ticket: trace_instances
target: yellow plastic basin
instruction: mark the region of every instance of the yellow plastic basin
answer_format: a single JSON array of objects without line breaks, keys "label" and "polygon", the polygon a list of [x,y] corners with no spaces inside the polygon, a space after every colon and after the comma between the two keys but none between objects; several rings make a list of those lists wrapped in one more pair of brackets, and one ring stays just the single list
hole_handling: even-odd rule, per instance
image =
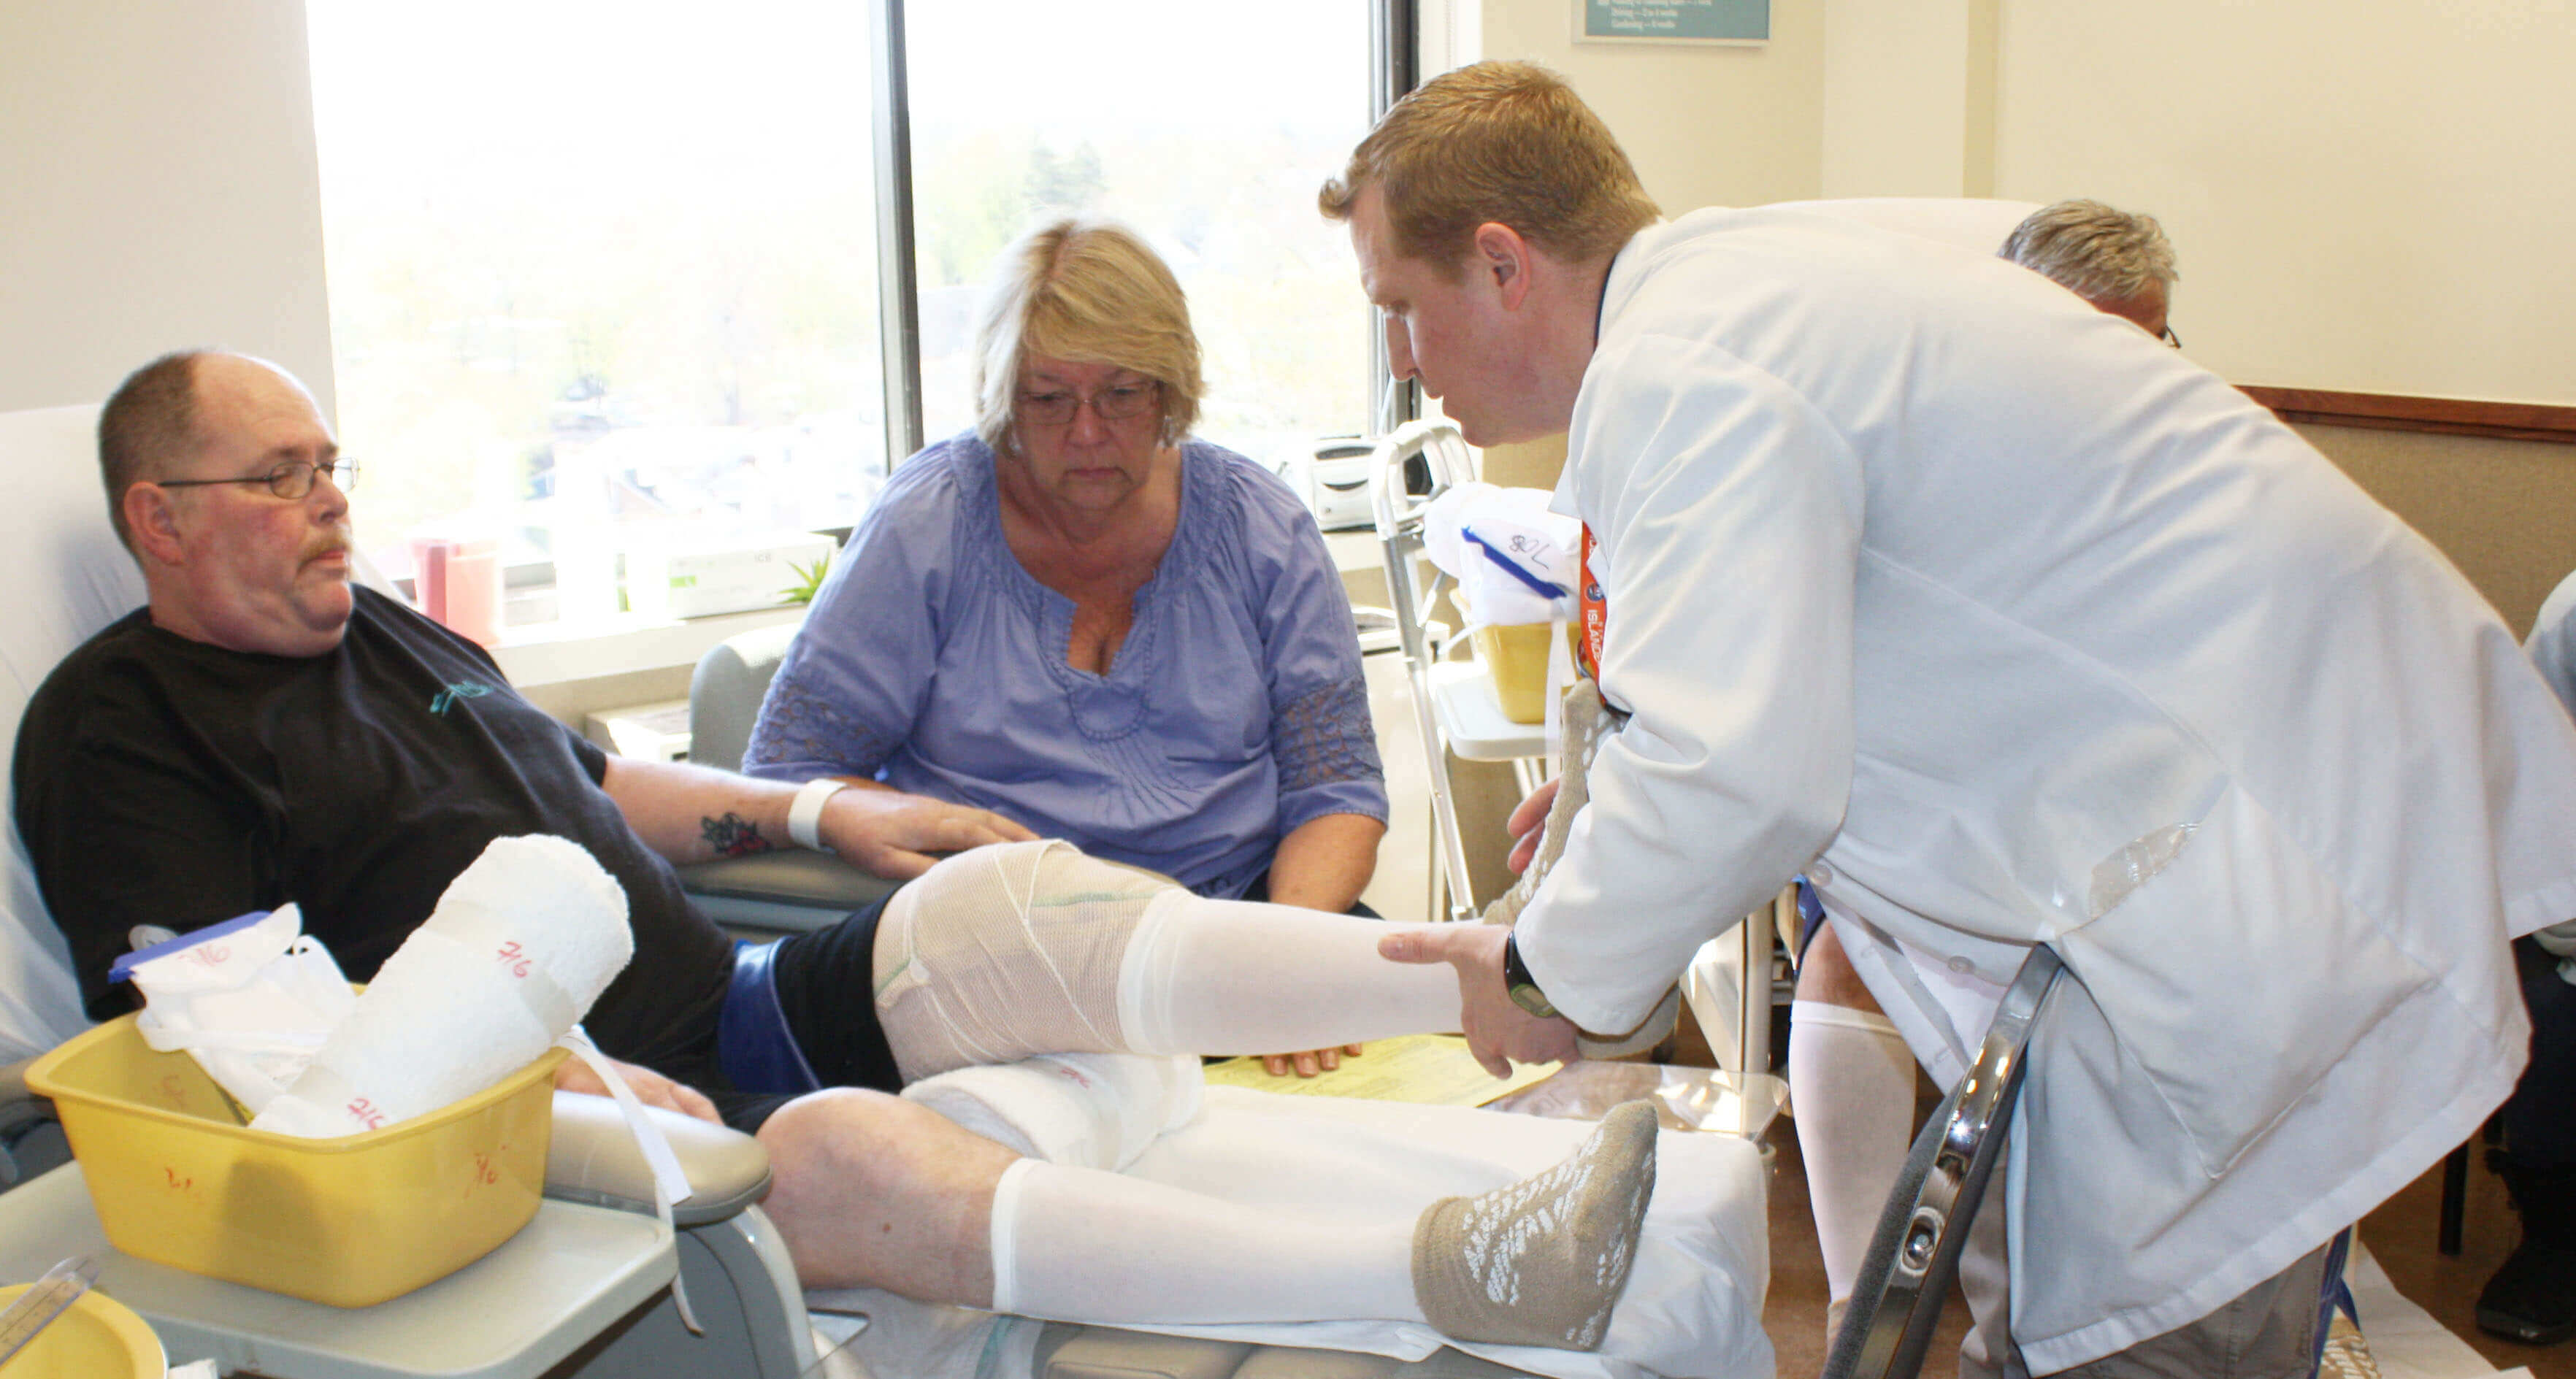
[{"label": "yellow plastic basin", "polygon": [[[11,1379],[161,1379],[166,1372],[166,1356],[154,1332],[138,1315],[94,1288],[84,1294],[6,1363],[5,1374]],[[0,1287],[0,1312],[15,1302],[32,1284]]]},{"label": "yellow plastic basin", "polygon": [[551,1074],[565,1053],[553,1049],[501,1084],[439,1111],[383,1130],[332,1139],[304,1139],[248,1129],[237,1121],[226,1098],[189,1056],[150,1050],[128,1016],[87,1031],[39,1059],[26,1073],[29,1087],[52,1099],[108,1240],[122,1252],[181,1269],[344,1308],[373,1305],[436,1280],[486,1254],[526,1224],[539,1204],[551,1131]]}]

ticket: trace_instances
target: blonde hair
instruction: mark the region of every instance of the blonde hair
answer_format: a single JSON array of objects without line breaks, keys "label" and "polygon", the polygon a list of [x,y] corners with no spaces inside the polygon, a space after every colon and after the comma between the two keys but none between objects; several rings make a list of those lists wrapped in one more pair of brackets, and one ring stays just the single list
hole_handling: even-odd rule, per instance
[{"label": "blonde hair", "polygon": [[1398,252],[1456,274],[1463,270],[1475,228],[1488,222],[1507,225],[1560,263],[1579,264],[1605,260],[1661,214],[1608,128],[1556,74],[1534,64],[1489,60],[1441,75],[1399,100],[1355,149],[1344,175],[1323,184],[1318,207],[1328,219],[1345,220],[1362,189],[1378,185]]},{"label": "blonde hair", "polygon": [[1021,366],[1029,355],[1123,367],[1158,383],[1162,439],[1175,444],[1195,423],[1204,389],[1200,354],[1181,287],[1165,263],[1132,230],[1098,219],[1063,218],[1029,232],[1003,253],[979,316],[976,334],[976,432],[997,454],[1007,449]]}]

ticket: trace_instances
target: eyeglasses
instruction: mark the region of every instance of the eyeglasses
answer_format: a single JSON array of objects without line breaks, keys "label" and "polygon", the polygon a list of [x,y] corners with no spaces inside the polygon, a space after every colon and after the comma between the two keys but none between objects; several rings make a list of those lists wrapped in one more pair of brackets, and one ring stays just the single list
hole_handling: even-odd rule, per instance
[{"label": "eyeglasses", "polygon": [[1123,420],[1141,415],[1155,407],[1160,384],[1149,382],[1115,384],[1087,396],[1068,390],[1017,393],[1014,412],[1020,421],[1050,426],[1069,424],[1086,401],[1101,420]]},{"label": "eyeglasses", "polygon": [[264,474],[231,478],[166,480],[153,481],[160,487],[180,487],[231,484],[264,484],[275,497],[290,500],[301,500],[312,492],[318,475],[329,478],[342,493],[354,490],[358,475],[358,465],[354,459],[342,457],[319,464],[302,460],[286,461]]},{"label": "eyeglasses", "polygon": [[2169,346],[2178,350],[2182,348],[2182,343],[2177,335],[2168,325],[2159,336],[2160,340]]}]

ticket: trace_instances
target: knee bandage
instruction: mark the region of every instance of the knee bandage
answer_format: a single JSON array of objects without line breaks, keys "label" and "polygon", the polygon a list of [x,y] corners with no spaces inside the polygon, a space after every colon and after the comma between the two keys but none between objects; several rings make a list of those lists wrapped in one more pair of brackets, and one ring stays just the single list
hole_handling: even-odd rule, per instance
[{"label": "knee bandage", "polygon": [[1120,973],[1132,937],[1157,897],[1188,895],[1172,881],[1144,871],[1088,857],[1059,840],[985,846],[943,861],[895,894],[881,916],[874,946],[876,1011],[899,1070],[907,1083],[967,1065],[1012,1063],[1038,1054],[1124,1051],[1128,1047],[1119,1016]]}]

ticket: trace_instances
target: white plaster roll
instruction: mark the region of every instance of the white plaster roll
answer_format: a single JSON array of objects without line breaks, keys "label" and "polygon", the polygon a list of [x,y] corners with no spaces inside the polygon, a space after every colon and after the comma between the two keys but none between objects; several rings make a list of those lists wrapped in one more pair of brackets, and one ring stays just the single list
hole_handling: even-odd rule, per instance
[{"label": "white plaster roll", "polygon": [[253,1128],[318,1138],[388,1127],[484,1090],[530,1062],[579,1021],[633,954],[623,889],[583,848],[559,837],[498,838],[451,884],[433,913],[383,966],[302,1077],[253,1122]]}]

